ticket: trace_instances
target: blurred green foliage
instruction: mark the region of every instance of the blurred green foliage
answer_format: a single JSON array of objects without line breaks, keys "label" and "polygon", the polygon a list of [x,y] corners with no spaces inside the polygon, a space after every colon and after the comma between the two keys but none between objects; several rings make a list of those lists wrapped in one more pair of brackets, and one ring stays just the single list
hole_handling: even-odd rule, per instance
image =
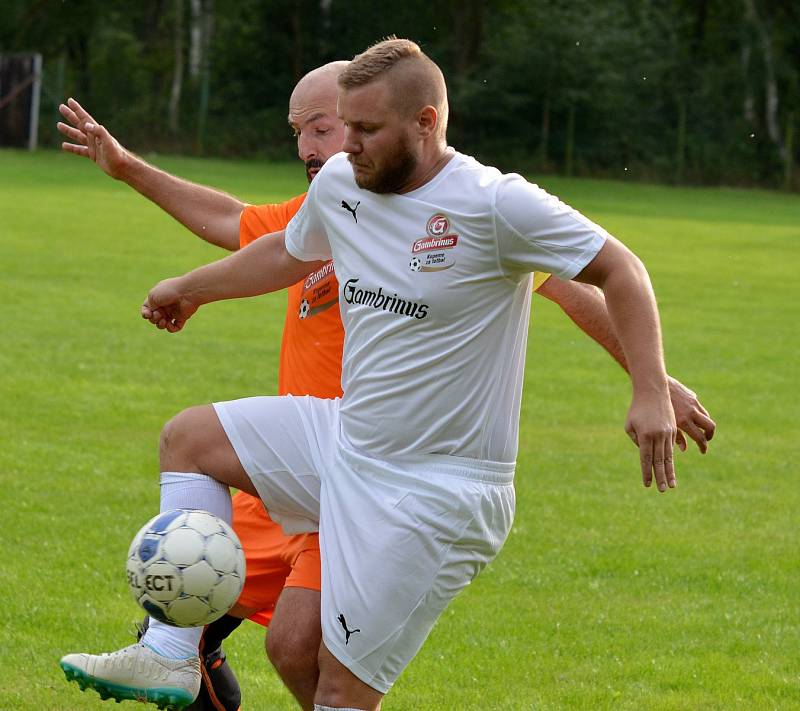
[{"label": "blurred green foliage", "polygon": [[41,143],[57,145],[56,105],[67,96],[75,96],[129,146],[169,152],[283,158],[293,155],[293,141],[285,123],[287,98],[295,81],[310,69],[332,59],[349,58],[389,33],[413,38],[441,65],[448,80],[452,113],[450,139],[456,147],[506,169],[651,180],[800,187],[795,164],[800,151],[795,136],[800,111],[800,3],[777,0],[467,0],[437,0],[379,3],[363,0],[97,0],[4,0],[0,23],[0,52],[39,51],[45,58]]}]

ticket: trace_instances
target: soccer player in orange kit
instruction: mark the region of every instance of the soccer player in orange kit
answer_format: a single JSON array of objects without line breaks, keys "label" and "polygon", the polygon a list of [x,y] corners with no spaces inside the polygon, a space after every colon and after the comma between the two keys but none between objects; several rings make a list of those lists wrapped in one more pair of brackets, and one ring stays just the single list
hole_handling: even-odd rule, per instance
[{"label": "soccer player in orange kit", "polygon": [[[236,606],[227,615],[207,627],[201,644],[203,681],[198,699],[189,709],[238,709],[240,701],[239,687],[221,649],[221,642],[247,617],[270,628],[266,651],[281,677],[303,708],[311,708],[317,675],[316,655],[321,638],[319,617],[320,563],[317,533],[287,536],[269,516],[260,500],[240,491],[233,498],[233,524],[245,551],[247,566],[246,583]],[[237,250],[265,234],[283,229],[303,203],[305,193],[280,204],[250,205],[216,190],[185,181],[155,168],[124,148],[72,98],[59,109],[69,124],[59,123],[59,130],[74,143],[64,143],[64,150],[93,159],[106,174],[124,182],[143,194],[204,240],[229,250]],[[343,333],[338,306],[338,286],[331,261],[290,288],[280,356],[278,393],[333,398],[342,395],[340,379]],[[309,182],[329,157],[340,151],[343,138],[342,124],[336,117],[336,78],[348,62],[333,62],[310,72],[300,81],[290,97],[289,123],[296,136],[299,156],[304,163]]]}]

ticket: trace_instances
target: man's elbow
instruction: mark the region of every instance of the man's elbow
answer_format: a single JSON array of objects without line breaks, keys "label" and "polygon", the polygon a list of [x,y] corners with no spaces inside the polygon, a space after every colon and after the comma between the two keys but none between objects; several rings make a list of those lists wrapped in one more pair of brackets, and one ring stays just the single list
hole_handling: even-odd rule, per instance
[{"label": "man's elbow", "polygon": [[649,280],[646,268],[638,256],[616,239],[609,238],[593,260],[576,276],[575,280],[595,286],[605,291],[609,284],[620,281],[624,282],[645,280]]}]

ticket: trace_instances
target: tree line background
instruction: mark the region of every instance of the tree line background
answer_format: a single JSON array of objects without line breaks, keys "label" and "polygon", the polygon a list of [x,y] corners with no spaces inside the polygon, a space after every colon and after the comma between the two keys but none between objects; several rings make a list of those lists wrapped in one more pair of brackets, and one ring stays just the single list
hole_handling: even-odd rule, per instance
[{"label": "tree line background", "polygon": [[137,149],[196,154],[282,158],[294,156],[294,142],[286,123],[288,97],[295,82],[308,70],[333,59],[349,58],[389,33],[413,39],[442,67],[448,82],[451,108],[450,144],[500,168],[688,183],[720,183],[800,189],[795,167],[799,152],[796,131],[800,116],[800,1],[788,0],[410,0],[390,4],[358,0],[10,0],[3,0],[0,18],[0,52],[37,51],[45,57],[40,143],[58,146],[56,105],[73,95],[126,144]]}]

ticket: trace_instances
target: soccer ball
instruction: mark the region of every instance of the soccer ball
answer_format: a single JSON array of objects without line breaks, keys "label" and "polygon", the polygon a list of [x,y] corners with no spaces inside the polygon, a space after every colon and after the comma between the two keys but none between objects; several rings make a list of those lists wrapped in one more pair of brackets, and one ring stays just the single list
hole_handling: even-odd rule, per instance
[{"label": "soccer ball", "polygon": [[413,257],[410,261],[409,266],[412,272],[417,272],[421,270],[422,266],[421,260],[417,257]]},{"label": "soccer ball", "polygon": [[308,315],[310,311],[310,307],[309,302],[305,299],[303,299],[300,306],[299,315],[299,319],[305,319]]},{"label": "soccer ball", "polygon": [[238,599],[245,579],[245,557],[238,537],[227,523],[207,511],[187,509],[174,509],[162,513],[147,522],[135,536],[129,548],[126,568],[128,581],[133,597],[150,616],[167,624],[180,627],[204,626],[224,615]]}]

